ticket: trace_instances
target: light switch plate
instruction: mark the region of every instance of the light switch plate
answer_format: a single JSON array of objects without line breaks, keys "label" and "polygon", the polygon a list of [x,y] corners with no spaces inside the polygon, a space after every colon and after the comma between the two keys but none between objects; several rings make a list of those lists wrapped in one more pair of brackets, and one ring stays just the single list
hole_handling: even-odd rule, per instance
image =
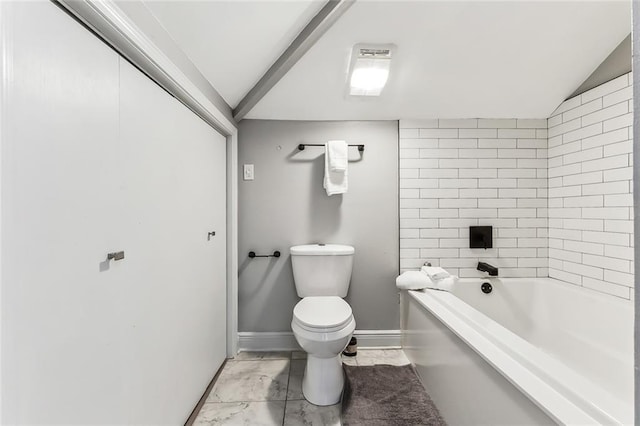
[{"label": "light switch plate", "polygon": [[243,180],[254,180],[254,165],[252,164],[244,164],[243,167]]}]

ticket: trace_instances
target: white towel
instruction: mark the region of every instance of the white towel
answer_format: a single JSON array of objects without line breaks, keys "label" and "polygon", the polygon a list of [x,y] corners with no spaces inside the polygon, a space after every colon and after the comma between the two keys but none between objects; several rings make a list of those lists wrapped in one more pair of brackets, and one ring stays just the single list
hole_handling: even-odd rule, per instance
[{"label": "white towel", "polygon": [[396,285],[399,290],[413,290],[432,289],[446,291],[451,291],[453,288],[455,283],[459,277],[450,275],[449,277],[433,282],[424,271],[420,270],[421,271],[406,271],[396,278]]},{"label": "white towel", "polygon": [[346,172],[348,165],[348,146],[346,142],[341,140],[331,140],[326,143],[327,149],[327,156],[329,163],[329,170],[332,172]]},{"label": "white towel", "polygon": [[432,283],[426,274],[420,271],[406,271],[396,278],[396,284],[398,289],[405,290],[414,290],[427,288]]},{"label": "white towel", "polygon": [[424,266],[420,269],[427,274],[432,281],[438,281],[442,280],[451,276],[447,271],[440,267]]},{"label": "white towel", "polygon": [[449,277],[439,280],[435,282],[432,281],[430,286],[427,288],[438,290],[446,291],[451,292],[453,289],[455,283],[456,283],[459,277],[451,275]]},{"label": "white towel", "polygon": [[329,142],[325,146],[325,172],[323,186],[325,189],[328,196],[346,193],[348,188],[348,170],[331,172],[329,161]]}]

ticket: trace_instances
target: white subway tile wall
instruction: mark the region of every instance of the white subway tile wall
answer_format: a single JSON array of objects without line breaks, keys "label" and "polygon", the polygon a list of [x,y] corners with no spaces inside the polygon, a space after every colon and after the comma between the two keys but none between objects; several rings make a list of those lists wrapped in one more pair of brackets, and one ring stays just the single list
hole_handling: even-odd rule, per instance
[{"label": "white subway tile wall", "polygon": [[633,298],[633,207],[632,184],[632,74],[626,74],[569,100],[560,105],[548,120],[549,202],[549,276],[601,292],[628,299]]},{"label": "white subway tile wall", "polygon": [[[481,277],[486,275],[475,268],[480,260],[499,267],[501,277],[548,277],[548,210],[547,119],[534,120],[506,119],[435,119],[431,120],[400,120],[400,228],[401,270],[415,269],[428,261],[462,277]],[[493,249],[469,249],[469,229],[471,225],[493,225]]]},{"label": "white subway tile wall", "polygon": [[[632,107],[632,76],[626,74],[562,103],[548,119],[533,120],[511,119],[437,119],[400,121],[400,224],[401,270],[415,269],[428,261],[462,277],[485,276],[475,269],[479,260],[498,266],[502,277],[551,277],[625,299],[634,300],[633,282]],[[469,229],[470,225],[493,225],[493,249],[469,249]]]}]

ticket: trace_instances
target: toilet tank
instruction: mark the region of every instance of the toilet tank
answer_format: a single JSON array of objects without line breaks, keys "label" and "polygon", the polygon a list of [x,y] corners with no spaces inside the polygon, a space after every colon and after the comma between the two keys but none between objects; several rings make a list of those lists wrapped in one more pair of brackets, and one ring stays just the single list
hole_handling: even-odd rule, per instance
[{"label": "toilet tank", "polygon": [[349,287],[355,250],[353,246],[333,244],[312,244],[294,246],[290,248],[291,257],[294,279],[297,293],[299,297],[320,296],[334,296],[345,297]]}]

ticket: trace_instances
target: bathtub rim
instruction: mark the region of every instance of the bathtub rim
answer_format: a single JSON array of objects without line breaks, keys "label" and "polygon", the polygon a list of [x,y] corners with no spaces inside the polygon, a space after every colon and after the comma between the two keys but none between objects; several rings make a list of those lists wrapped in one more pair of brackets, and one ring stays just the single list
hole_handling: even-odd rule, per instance
[{"label": "bathtub rim", "polygon": [[[450,330],[527,397],[552,419],[561,424],[632,424],[633,406],[629,417],[629,407],[620,400],[589,382],[560,362],[477,310],[449,292],[428,289],[419,291],[407,291],[411,298],[437,318]],[[484,331],[487,325],[491,333]],[[545,368],[550,369],[552,374],[546,372]],[[484,325],[478,325],[479,319]],[[581,389],[579,393],[572,389]]]}]

